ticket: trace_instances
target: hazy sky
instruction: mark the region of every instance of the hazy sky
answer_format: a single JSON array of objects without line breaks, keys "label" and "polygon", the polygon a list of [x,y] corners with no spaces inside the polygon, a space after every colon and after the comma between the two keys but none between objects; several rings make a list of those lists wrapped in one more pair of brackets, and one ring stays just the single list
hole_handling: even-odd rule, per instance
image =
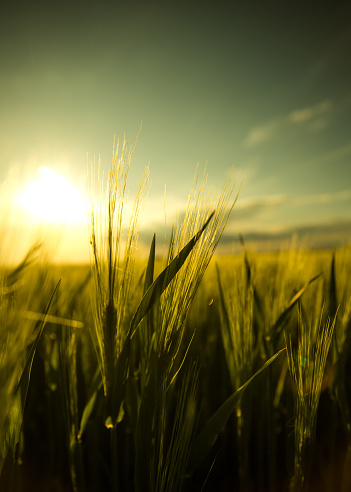
[{"label": "hazy sky", "polygon": [[[100,154],[104,170],[109,168],[114,135],[133,143],[142,124],[130,174],[130,189],[135,188],[145,166],[150,161],[151,186],[146,214],[163,224],[164,189],[167,184],[167,203],[171,210],[187,201],[197,163],[207,166],[209,183],[221,188],[230,167],[234,165],[245,179],[238,203],[227,231],[226,244],[239,232],[255,240],[289,237],[292,232],[308,233],[313,244],[344,243],[351,235],[351,2],[248,1],[216,2],[162,2],[52,1],[8,2],[0,16],[0,180],[7,185],[36,179],[37,168],[45,166],[64,176],[79,187],[89,161]],[[159,227],[145,220],[146,234]]]}]

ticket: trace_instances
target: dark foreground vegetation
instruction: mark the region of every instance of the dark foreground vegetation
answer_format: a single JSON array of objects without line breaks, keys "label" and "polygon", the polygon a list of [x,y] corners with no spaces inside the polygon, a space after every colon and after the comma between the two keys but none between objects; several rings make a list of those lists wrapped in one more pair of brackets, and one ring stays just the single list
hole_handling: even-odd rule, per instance
[{"label": "dark foreground vegetation", "polygon": [[349,492],[351,488],[350,364],[351,310],[351,248],[329,252],[289,251],[274,255],[256,255],[244,250],[240,256],[214,259],[208,265],[232,207],[229,203],[232,187],[227,184],[217,202],[205,198],[203,184],[191,198],[183,223],[174,229],[165,260],[155,260],[155,236],[151,243],[149,259],[143,264],[135,259],[139,207],[148,176],[144,175],[127,233],[122,235],[123,206],[126,172],[123,159],[114,158],[107,190],[105,217],[92,205],[90,238],[92,251],[92,267],[51,267],[40,262],[40,253],[35,247],[17,268],[0,270],[0,491],[90,492],[109,491],[208,491],[275,492],[288,491]]},{"label": "dark foreground vegetation", "polygon": [[[251,255],[217,260],[217,266],[210,267],[199,289],[185,322],[184,336],[175,361],[169,360],[170,342],[146,370],[153,351],[153,327],[157,330],[160,305],[150,312],[131,341],[128,356],[128,373],[122,385],[121,404],[110,423],[100,369],[91,334],[93,319],[91,268],[49,268],[43,265],[25,264],[16,272],[3,274],[1,383],[2,467],[0,491],[202,490],[215,491],[238,490],[271,491],[295,490],[292,480],[300,468],[294,465],[299,460],[307,491],[349,491],[350,479],[350,295],[349,280],[351,260],[350,249],[334,253],[290,252],[272,256]],[[291,333],[291,362],[296,372],[292,375],[286,351],[250,383],[242,396],[220,415],[215,413],[269,358],[286,345]],[[145,276],[140,269],[126,315],[130,320],[142,295]],[[205,438],[210,445],[207,454],[201,442],[199,452],[197,438],[210,422],[214,425]],[[59,277],[63,279],[51,303],[45,326],[38,313],[45,313]],[[23,388],[16,386],[21,375],[20,385],[29,387],[21,426]],[[329,346],[317,358],[318,336]],[[319,272],[323,273],[294,301],[294,297]],[[19,407],[10,429],[11,405]],[[302,392],[300,401],[298,394],[299,384]]]}]

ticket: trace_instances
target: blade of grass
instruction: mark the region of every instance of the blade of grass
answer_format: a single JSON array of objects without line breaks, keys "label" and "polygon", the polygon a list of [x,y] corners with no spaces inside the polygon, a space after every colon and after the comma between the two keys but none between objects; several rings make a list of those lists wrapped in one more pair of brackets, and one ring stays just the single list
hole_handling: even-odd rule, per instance
[{"label": "blade of grass", "polygon": [[330,317],[334,317],[336,313],[338,308],[337,297],[336,286],[335,265],[335,252],[333,252],[333,253],[330,270],[330,274],[329,295],[329,315]]},{"label": "blade of grass", "polygon": [[275,339],[283,330],[291,314],[293,309],[297,302],[305,291],[313,282],[319,278],[323,274],[319,274],[314,277],[292,297],[288,304],[287,308],[281,313],[277,320],[274,324],[270,331],[271,336],[266,337],[267,341]]},{"label": "blade of grass", "polygon": [[215,213],[213,212],[202,227],[193,237],[172,261],[162,272],[147,290],[132,320],[130,330],[132,338],[139,324],[143,318],[151,308],[152,306],[161,295],[175,276],[182,266],[190,253],[199,239]]},{"label": "blade of grass", "polygon": [[230,396],[220,407],[209,420],[203,429],[195,439],[190,454],[187,473],[192,474],[205,458],[216,441],[223,428],[237,406],[243,393],[250,383],[274,361],[286,348],[283,348],[273,356],[247,381]]},{"label": "blade of grass", "polygon": [[95,405],[99,391],[101,391],[103,384],[102,382],[100,369],[98,368],[95,374],[91,385],[90,392],[90,396],[87,403],[84,408],[81,419],[78,437],[81,438],[84,432]]},{"label": "blade of grass", "polygon": [[[230,375],[232,376],[232,374],[235,369],[234,352],[234,348],[231,335],[229,317],[224,295],[218,264],[216,262],[217,283],[218,283],[220,306],[220,317],[221,321],[220,325],[224,348],[228,366],[230,371]],[[234,381],[231,382],[234,383]]]},{"label": "blade of grass", "polygon": [[28,320],[40,321],[44,321],[47,323],[56,324],[62,326],[66,326],[74,328],[83,328],[85,323],[75,320],[73,320],[46,314],[39,313],[31,311],[23,311],[23,317]]},{"label": "blade of grass", "polygon": [[[154,234],[152,240],[148,262],[145,274],[145,278],[143,290],[143,294],[144,296],[148,289],[152,284],[154,279],[155,253],[155,243],[156,239]],[[144,358],[143,362],[146,362],[147,355],[149,350],[150,343],[154,329],[153,313],[151,310],[147,313],[146,324],[146,328],[145,339],[140,332],[140,342],[142,347]]]},{"label": "blade of grass", "polygon": [[111,428],[116,424],[124,398],[129,365],[130,350],[131,340],[137,329],[141,321],[164,291],[182,266],[193,248],[213,216],[213,212],[201,228],[165,269],[161,273],[146,291],[138,308],[133,317],[130,328],[115,367],[113,379],[111,404],[108,409],[108,414],[106,420],[106,425]]},{"label": "blade of grass", "polygon": [[156,236],[154,233],[150,249],[150,252],[148,260],[147,269],[146,267],[144,286],[143,294],[145,294],[149,287],[152,285],[153,281],[154,274],[155,254],[155,248]]}]

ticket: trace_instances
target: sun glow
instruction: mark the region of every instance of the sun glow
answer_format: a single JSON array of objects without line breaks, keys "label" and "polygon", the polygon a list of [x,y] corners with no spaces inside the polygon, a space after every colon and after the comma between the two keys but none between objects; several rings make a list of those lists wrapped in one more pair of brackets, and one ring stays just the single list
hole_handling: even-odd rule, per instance
[{"label": "sun glow", "polygon": [[47,167],[40,167],[38,170],[38,177],[33,181],[25,185],[19,192],[16,198],[16,205],[32,217],[34,221],[42,223],[61,225],[69,225],[82,224],[86,219],[85,201],[82,192],[77,188],[68,180],[51,169]]}]

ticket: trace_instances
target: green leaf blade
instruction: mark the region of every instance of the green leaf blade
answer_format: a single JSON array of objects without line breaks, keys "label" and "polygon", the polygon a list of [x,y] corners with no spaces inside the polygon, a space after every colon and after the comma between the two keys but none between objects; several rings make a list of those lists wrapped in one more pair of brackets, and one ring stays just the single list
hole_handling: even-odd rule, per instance
[{"label": "green leaf blade", "polygon": [[147,290],[132,320],[130,330],[132,338],[138,326],[141,321],[164,291],[183,265],[185,261],[215,213],[213,212],[202,227],[171,262],[161,273]]},{"label": "green leaf blade", "polygon": [[192,474],[205,458],[215,443],[219,435],[238,404],[242,394],[250,383],[274,361],[285,349],[284,347],[274,355],[247,381],[230,396],[220,407],[214,414],[207,423],[204,428],[195,439],[191,449],[188,466],[188,473]]}]

